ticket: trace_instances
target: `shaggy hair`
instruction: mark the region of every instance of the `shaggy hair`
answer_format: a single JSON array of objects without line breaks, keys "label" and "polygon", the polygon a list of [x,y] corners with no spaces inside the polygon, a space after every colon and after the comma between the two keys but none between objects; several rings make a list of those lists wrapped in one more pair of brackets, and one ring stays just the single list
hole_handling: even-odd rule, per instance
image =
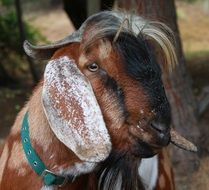
[{"label": "shaggy hair", "polygon": [[112,152],[108,158],[102,163],[97,174],[99,179],[99,189],[104,190],[114,190],[118,189],[123,190],[144,190],[144,186],[141,181],[138,173],[138,169],[140,162],[138,159],[134,158],[130,155],[126,154],[127,153]]},{"label": "shaggy hair", "polygon": [[119,12],[105,11],[87,19],[85,28],[84,37],[87,30],[88,37],[82,47],[85,49],[99,39],[105,38],[108,36],[114,36],[113,42],[117,41],[117,40],[121,33],[131,34],[136,37],[140,36],[147,41],[151,41],[153,45],[156,45],[158,49],[161,48],[161,53],[164,58],[164,69],[167,71],[171,71],[177,63],[177,59],[174,46],[175,42],[173,33],[169,27],[162,23],[154,21],[148,21],[139,16],[126,14]]}]

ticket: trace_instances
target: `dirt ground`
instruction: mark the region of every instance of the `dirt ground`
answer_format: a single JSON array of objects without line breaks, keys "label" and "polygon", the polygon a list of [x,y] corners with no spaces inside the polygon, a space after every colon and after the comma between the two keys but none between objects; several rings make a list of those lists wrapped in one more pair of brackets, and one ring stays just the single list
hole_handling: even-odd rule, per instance
[{"label": "dirt ground", "polygon": [[203,51],[209,51],[209,10],[208,12],[204,11],[203,5],[199,3],[194,4],[190,4],[179,1],[178,0],[176,4],[177,6],[178,23],[179,25],[180,31],[183,42],[184,50],[187,52],[191,53]]},{"label": "dirt ground", "polygon": [[[66,14],[62,9],[62,7],[59,7],[59,8],[52,10],[47,10],[43,12],[41,10],[39,14],[37,14],[33,13],[25,16],[25,19],[34,26],[39,29],[40,33],[44,36],[48,38],[46,39],[50,42],[56,41],[62,39],[66,36],[70,34],[75,30],[73,25],[71,21],[68,18]],[[55,21],[59,20],[58,21],[58,22]]]},{"label": "dirt ground", "polygon": [[[178,15],[178,22],[182,39],[183,39],[183,45],[187,61],[188,70],[193,80],[193,85],[194,93],[198,96],[203,86],[209,85],[209,13],[203,12],[202,5],[196,4],[187,4],[177,1]],[[25,19],[33,25],[37,27],[42,34],[47,37],[47,40],[51,42],[59,40],[73,32],[74,28],[67,16],[64,12],[61,7],[56,9],[45,11],[35,12],[25,15]],[[16,115],[28,98],[31,93],[31,88],[28,88],[25,93],[25,87],[18,89],[0,88],[0,139],[0,153],[3,140],[7,135]],[[205,190],[209,189],[209,132],[208,128],[209,120],[209,111],[208,109],[200,120],[199,125],[201,132],[201,142],[202,142],[200,158],[200,166],[198,171],[194,173],[192,181],[192,190]],[[176,176],[177,185],[177,189],[182,190],[187,189],[183,181],[184,176]]]}]

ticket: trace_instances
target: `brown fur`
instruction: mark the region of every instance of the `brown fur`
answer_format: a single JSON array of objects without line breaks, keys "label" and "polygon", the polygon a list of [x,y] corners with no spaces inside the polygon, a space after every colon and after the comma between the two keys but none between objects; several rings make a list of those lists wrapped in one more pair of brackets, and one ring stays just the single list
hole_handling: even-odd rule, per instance
[{"label": "brown fur", "polygon": [[[7,141],[8,144],[9,154],[6,158],[2,156],[2,158],[0,159],[6,159],[6,163],[4,165],[3,177],[1,181],[0,188],[1,190],[8,189],[13,189],[18,186],[19,189],[29,189],[33,186],[33,189],[40,189],[43,185],[40,177],[35,174],[30,167],[23,152],[22,146],[20,142],[20,129],[23,115],[27,109],[29,111],[29,115],[30,130],[32,146],[34,147],[38,154],[49,169],[53,169],[53,171],[57,171],[61,168],[66,168],[72,165],[77,162],[81,162],[78,158],[57,139],[50,129],[46,118],[41,105],[41,95],[42,85],[41,83],[34,93],[32,97],[25,107],[18,116],[10,136]],[[25,169],[24,176],[18,175],[18,169]],[[54,156],[50,158],[51,155],[55,155]],[[14,150],[14,144],[16,148]],[[5,161],[1,160],[1,163]],[[44,147],[47,146],[47,149]],[[58,167],[54,167],[56,165]],[[27,176],[27,178],[24,177]]]},{"label": "brown fur", "polygon": [[164,148],[159,154],[159,161],[158,165],[159,169],[158,178],[156,188],[156,190],[175,190],[174,178],[173,173],[172,167],[169,154],[168,149]]},{"label": "brown fur", "polygon": [[[126,74],[124,68],[121,67],[121,60],[119,56],[114,50],[113,48],[109,51],[109,47],[113,47],[109,42],[99,41],[95,45],[89,48],[86,52],[80,51],[80,47],[78,43],[72,44],[58,50],[52,58],[53,60],[62,56],[67,56],[74,59],[80,69],[88,79],[91,84],[103,113],[105,122],[110,134],[113,147],[121,151],[132,151],[136,138],[130,134],[130,125],[136,125],[139,119],[139,115],[142,118],[149,116],[151,110],[147,96],[143,88]],[[57,172],[61,169],[66,169],[74,165],[74,163],[81,163],[77,156],[57,139],[51,130],[43,110],[41,102],[42,82],[40,82],[29,101],[18,115],[9,137],[4,148],[0,162],[0,166],[3,170],[0,173],[0,190],[13,190],[17,187],[22,190],[27,189],[39,190],[43,185],[41,179],[32,170],[27,162],[21,146],[20,137],[20,130],[23,116],[28,109],[29,117],[30,133],[32,145],[35,149],[40,157],[50,170]],[[92,73],[87,70],[87,65],[93,62],[96,62],[107,71],[109,75],[119,82],[119,84],[124,90],[125,104],[130,114],[128,120],[130,123],[124,123],[125,119],[119,106],[115,95],[107,91],[101,78],[98,77],[96,73]],[[92,190],[96,189],[97,182],[94,172],[77,178],[73,184],[68,184],[64,187],[59,189],[72,189],[70,190],[87,189]],[[160,171],[164,172],[166,186],[171,179],[171,175],[166,173],[171,171],[164,168],[168,161],[162,154],[160,160],[164,162],[160,165]],[[100,51],[107,48],[108,45],[108,50],[104,54]],[[139,96],[140,96],[141,101],[137,101]],[[139,108],[143,109],[143,113],[138,109]],[[83,59],[79,59],[81,54]],[[160,183],[158,185],[160,188]]]}]

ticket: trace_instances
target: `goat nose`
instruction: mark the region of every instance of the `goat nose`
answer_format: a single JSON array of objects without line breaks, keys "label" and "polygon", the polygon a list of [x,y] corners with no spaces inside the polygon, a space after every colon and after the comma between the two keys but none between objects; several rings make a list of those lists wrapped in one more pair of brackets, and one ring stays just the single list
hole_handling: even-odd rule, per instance
[{"label": "goat nose", "polygon": [[163,123],[154,122],[154,120],[151,124],[151,127],[157,131],[161,133],[165,133],[169,132],[170,127],[167,125]]}]

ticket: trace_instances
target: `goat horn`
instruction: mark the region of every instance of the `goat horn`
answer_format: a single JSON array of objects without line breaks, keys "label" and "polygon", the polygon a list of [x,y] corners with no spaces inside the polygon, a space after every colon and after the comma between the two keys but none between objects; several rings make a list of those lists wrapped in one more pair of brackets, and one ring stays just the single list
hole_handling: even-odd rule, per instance
[{"label": "goat horn", "polygon": [[172,143],[178,147],[185,150],[193,152],[197,152],[197,148],[194,144],[183,137],[177,132],[172,128],[171,129],[170,133],[171,135],[171,143]]},{"label": "goat horn", "polygon": [[81,34],[80,30],[79,30],[75,32],[63,39],[54,43],[47,45],[36,45],[38,46],[33,45],[27,41],[25,41],[23,46],[25,51],[27,55],[33,58],[39,59],[40,60],[49,59],[57,49],[66,45],[70,43],[76,42],[80,42],[81,40]]},{"label": "goat horn", "polygon": [[[85,28],[89,22],[90,20],[91,22],[92,18],[96,17],[102,13],[98,13],[91,16],[83,23],[79,29],[70,35],[63,39],[54,43],[47,45],[39,45],[37,46],[33,45],[27,41],[25,41],[23,46],[25,51],[27,55],[33,58],[41,60],[46,60],[51,58],[54,53],[57,49],[66,45],[70,43],[77,42],[81,42],[83,33]],[[104,14],[108,13],[104,11],[103,14]],[[114,16],[116,16],[115,14]]]}]

